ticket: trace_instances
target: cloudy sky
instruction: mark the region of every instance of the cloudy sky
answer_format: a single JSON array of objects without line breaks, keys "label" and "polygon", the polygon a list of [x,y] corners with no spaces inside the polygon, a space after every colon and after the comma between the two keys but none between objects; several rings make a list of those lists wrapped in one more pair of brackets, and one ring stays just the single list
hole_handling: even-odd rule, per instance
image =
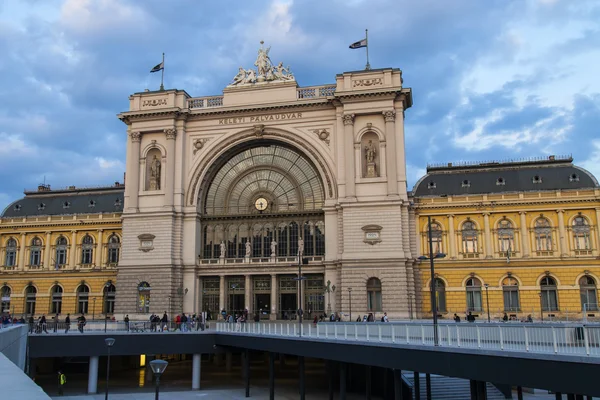
[{"label": "cloudy sky", "polygon": [[22,195],[22,191],[44,181],[56,188],[70,185],[85,186],[110,184],[124,177],[126,128],[114,115],[128,108],[128,95],[146,88],[158,89],[160,74],[148,74],[150,68],[160,62],[161,52],[167,53],[165,87],[184,89],[193,96],[219,94],[235,74],[239,65],[251,66],[260,40],[272,46],[271,56],[292,66],[300,86],[334,83],[335,73],[364,68],[364,49],[349,50],[347,45],[364,37],[364,28],[369,28],[371,67],[400,67],[403,71],[404,85],[413,89],[414,107],[406,112],[406,141],[410,187],[424,173],[427,162],[472,161],[572,154],[576,163],[600,177],[600,0],[273,0],[257,1],[149,0],[1,0],[0,11],[0,209]]}]

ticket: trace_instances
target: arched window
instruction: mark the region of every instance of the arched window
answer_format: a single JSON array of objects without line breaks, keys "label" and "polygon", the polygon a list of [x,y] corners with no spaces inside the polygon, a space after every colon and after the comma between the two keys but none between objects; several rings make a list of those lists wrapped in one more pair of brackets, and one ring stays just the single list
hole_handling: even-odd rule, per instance
[{"label": "arched window", "polygon": [[512,224],[509,220],[503,219],[498,224],[497,232],[498,236],[498,241],[499,251],[505,255],[510,252],[515,252],[514,239],[514,229]]},{"label": "arched window", "polygon": [[[443,253],[442,242],[442,236],[443,232],[441,226],[437,223],[431,223],[431,238],[433,250],[433,255]],[[429,255],[429,248],[427,248],[425,253]],[[426,233],[428,239],[428,229]]]},{"label": "arched window", "polygon": [[56,240],[55,257],[55,269],[62,268],[67,262],[67,241],[65,237],[61,236]]},{"label": "arched window", "polygon": [[30,251],[30,263],[29,261],[30,266],[34,267],[38,267],[41,265],[41,261],[42,241],[38,237],[34,237],[31,242]]},{"label": "arched window", "polygon": [[138,286],[138,312],[143,313],[150,313],[150,296],[151,288],[148,282],[141,282]]},{"label": "arched window", "polygon": [[591,249],[590,232],[590,227],[587,221],[584,217],[579,216],[574,218],[572,225],[573,238],[574,242],[574,249],[577,251],[585,251]]},{"label": "arched window", "polygon": [[541,287],[541,292],[542,296],[541,298],[543,311],[558,311],[557,290],[556,281],[551,277],[547,276],[542,279],[540,283]]},{"label": "arched window", "polygon": [[579,279],[581,302],[583,312],[584,311],[598,311],[598,306],[596,284],[595,280],[590,276],[584,276]]},{"label": "arched window", "polygon": [[89,293],[90,291],[88,286],[82,283],[77,289],[77,313],[84,314],[88,314],[89,298]]},{"label": "arched window", "polygon": [[535,223],[535,228],[534,228],[536,244],[536,248],[538,252],[545,252],[552,251],[552,229],[549,222],[546,218],[538,218]]},{"label": "arched window", "polygon": [[376,278],[370,278],[367,282],[367,291],[368,311],[382,311],[382,290],[381,281]]},{"label": "arched window", "polygon": [[63,290],[61,286],[57,284],[56,284],[52,287],[51,292],[51,313],[54,314],[60,314],[62,310],[62,300]]},{"label": "arched window", "polygon": [[471,278],[466,281],[467,311],[482,311],[482,304],[481,281],[476,278]]},{"label": "arched window", "polygon": [[88,234],[83,237],[82,241],[81,264],[88,265],[93,263],[93,255],[94,241],[92,237]]},{"label": "arched window", "polygon": [[113,314],[114,312],[115,301],[116,293],[116,287],[112,283],[108,283],[104,285],[103,302],[103,314]]},{"label": "arched window", "polygon": [[16,265],[17,246],[17,241],[13,238],[11,238],[7,241],[6,248],[5,266],[10,267],[12,267]]},{"label": "arched window", "polygon": [[5,285],[0,289],[0,299],[1,303],[0,314],[5,313],[9,313],[10,311],[10,307],[11,291],[10,287],[9,287]]},{"label": "arched window", "polygon": [[26,288],[25,295],[25,313],[28,315],[33,315],[35,314],[36,304],[36,298],[37,290],[34,286],[30,285]]},{"label": "arched window", "polygon": [[435,287],[437,311],[443,312],[447,311],[446,304],[446,300],[445,285],[444,281],[436,277],[435,282]]},{"label": "arched window", "polygon": [[114,234],[110,236],[108,243],[108,263],[111,264],[117,264],[119,260],[120,246],[120,240],[118,236]]},{"label": "arched window", "polygon": [[510,312],[515,312],[520,310],[519,293],[518,282],[515,278],[511,277],[506,277],[502,282],[503,295],[504,305],[504,310]]},{"label": "arched window", "polygon": [[475,224],[471,221],[467,221],[463,223],[461,232],[462,236],[463,252],[465,254],[478,254],[478,232]]}]

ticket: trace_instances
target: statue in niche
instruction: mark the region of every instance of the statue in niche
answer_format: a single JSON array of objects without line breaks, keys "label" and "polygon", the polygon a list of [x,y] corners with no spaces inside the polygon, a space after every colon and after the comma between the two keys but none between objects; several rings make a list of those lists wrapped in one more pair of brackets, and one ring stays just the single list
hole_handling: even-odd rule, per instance
[{"label": "statue in niche", "polygon": [[273,239],[270,246],[271,250],[271,257],[276,257],[276,250],[277,242],[274,240]]},{"label": "statue in niche", "polygon": [[160,190],[161,182],[161,163],[155,154],[150,166],[150,190]]},{"label": "statue in niche", "polygon": [[225,258],[226,254],[226,246],[224,242],[225,241],[221,241],[220,246],[220,258]]},{"label": "statue in niche", "polygon": [[365,155],[367,168],[366,175],[367,178],[372,178],[377,177],[375,157],[376,157],[376,146],[374,145],[372,140],[369,140],[367,145],[365,147]]},{"label": "statue in niche", "polygon": [[302,255],[304,251],[304,241],[301,237],[298,241],[298,252],[299,256],[303,256]]},{"label": "statue in niche", "polygon": [[252,254],[252,250],[250,241],[248,240],[245,245],[245,257],[251,257]]}]

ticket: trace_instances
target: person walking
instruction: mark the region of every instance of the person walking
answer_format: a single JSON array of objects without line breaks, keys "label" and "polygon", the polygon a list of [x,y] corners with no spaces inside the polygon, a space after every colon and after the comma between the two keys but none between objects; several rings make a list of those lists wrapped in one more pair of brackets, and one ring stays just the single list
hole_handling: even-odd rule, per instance
[{"label": "person walking", "polygon": [[58,326],[59,320],[59,314],[57,313],[54,318],[54,327],[53,332],[56,333],[57,333]]},{"label": "person walking", "polygon": [[47,334],[48,334],[47,327],[47,323],[45,315],[42,315],[40,319],[40,324],[41,328],[40,333],[43,331],[44,332]]},{"label": "person walking", "polygon": [[168,330],[168,324],[169,322],[168,317],[166,311],[165,311],[161,320],[160,321],[163,329],[161,331]]},{"label": "person walking", "polygon": [[84,332],[84,327],[86,323],[86,319],[84,315],[82,314],[81,316],[77,318],[78,322],[78,328],[79,332],[83,334]]},{"label": "person walking", "polygon": [[65,319],[65,334],[67,334],[70,329],[70,325],[71,323],[70,318],[70,314],[68,313]]},{"label": "person walking", "polygon": [[388,315],[387,317],[387,312],[384,312],[384,316],[382,318],[382,322],[387,322],[385,323],[389,322]]},{"label": "person walking", "polygon": [[127,314],[124,319],[124,320],[126,327],[126,331],[129,332],[129,320],[130,322],[128,315],[129,314]]},{"label": "person walking", "polygon": [[508,317],[507,313],[504,313],[503,318],[502,317],[503,322],[507,322],[509,318]]},{"label": "person walking", "polygon": [[455,312],[454,317],[454,321],[458,323],[460,323],[461,319]]},{"label": "person walking", "polygon": [[64,394],[64,387],[66,383],[66,375],[61,371],[63,370],[59,370],[58,373],[58,392],[59,396],[65,395]]}]

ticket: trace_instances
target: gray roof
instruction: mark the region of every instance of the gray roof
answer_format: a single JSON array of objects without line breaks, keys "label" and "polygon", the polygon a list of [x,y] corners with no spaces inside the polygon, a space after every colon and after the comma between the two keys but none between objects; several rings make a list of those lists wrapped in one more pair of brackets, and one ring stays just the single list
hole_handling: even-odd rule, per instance
[{"label": "gray roof", "polygon": [[572,159],[553,160],[553,158],[545,161],[477,164],[466,166],[431,167],[427,169],[427,174],[416,183],[412,191],[415,197],[452,195],[487,194],[513,192],[557,190],[591,188],[599,187],[598,182],[592,174],[585,170],[572,164]]},{"label": "gray roof", "polygon": [[111,213],[121,213],[123,209],[124,193],[124,185],[90,189],[79,189],[73,188],[65,190],[49,191],[25,192],[25,197],[12,203],[3,210],[1,217],[8,217],[44,216],[61,215]]}]

